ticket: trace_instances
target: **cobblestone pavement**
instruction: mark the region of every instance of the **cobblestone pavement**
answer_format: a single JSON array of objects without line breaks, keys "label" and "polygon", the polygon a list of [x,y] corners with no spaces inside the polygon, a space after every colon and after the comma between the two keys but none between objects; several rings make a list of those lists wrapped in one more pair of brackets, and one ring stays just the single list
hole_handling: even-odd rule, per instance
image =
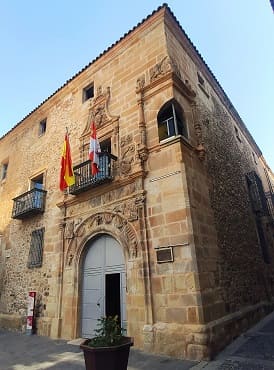
[{"label": "cobblestone pavement", "polygon": [[[202,361],[198,363],[196,362],[173,359],[165,356],[155,356],[141,352],[135,349],[131,349],[130,354],[128,370],[240,370],[274,370],[274,312],[265,318],[257,325],[238,338],[222,352],[217,356],[215,360],[210,362]],[[19,333],[5,331],[0,329],[0,370],[85,370],[83,354],[79,347],[79,342],[74,345],[62,340],[54,340],[44,337],[34,335],[30,336]]]},{"label": "cobblestone pavement", "polygon": [[[73,341],[76,345],[69,344],[68,342],[61,340],[54,340],[44,337],[33,335],[31,336],[19,333],[0,330],[0,370],[85,370],[84,357],[77,341]],[[141,352],[133,348],[130,351],[129,363],[128,370],[187,370],[193,367],[197,362],[173,359],[165,356],[155,356]]]},{"label": "cobblestone pavement", "polygon": [[199,369],[208,370],[274,370],[274,311],[251,329],[238,338],[222,352],[218,355],[214,361],[208,362],[202,362],[192,368],[192,370],[201,370]]}]

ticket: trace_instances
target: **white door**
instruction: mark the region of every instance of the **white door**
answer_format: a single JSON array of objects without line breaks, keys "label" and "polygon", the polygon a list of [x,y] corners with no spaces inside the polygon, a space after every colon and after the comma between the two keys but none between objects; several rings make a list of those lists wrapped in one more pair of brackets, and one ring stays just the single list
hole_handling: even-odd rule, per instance
[{"label": "white door", "polygon": [[82,331],[81,336],[85,338],[92,337],[97,326],[97,321],[101,316],[118,315],[121,321],[122,327],[126,328],[126,289],[125,266],[123,252],[119,243],[113,238],[107,235],[104,235],[92,241],[87,247],[87,252],[83,263],[82,280]]}]

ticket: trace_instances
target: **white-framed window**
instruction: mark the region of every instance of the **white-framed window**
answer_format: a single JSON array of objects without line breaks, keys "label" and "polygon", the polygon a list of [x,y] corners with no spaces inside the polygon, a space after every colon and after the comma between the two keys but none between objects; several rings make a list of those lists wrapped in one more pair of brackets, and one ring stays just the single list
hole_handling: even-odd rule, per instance
[{"label": "white-framed window", "polygon": [[184,117],[183,111],[179,104],[174,100],[173,100],[166,103],[160,110],[157,117],[158,127],[159,140],[161,141],[170,137],[181,135],[187,138],[187,130]]}]

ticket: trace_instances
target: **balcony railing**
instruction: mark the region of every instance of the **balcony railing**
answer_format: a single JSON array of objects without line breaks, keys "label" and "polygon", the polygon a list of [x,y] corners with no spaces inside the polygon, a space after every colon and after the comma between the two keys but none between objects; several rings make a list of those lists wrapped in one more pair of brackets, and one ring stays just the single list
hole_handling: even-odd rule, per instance
[{"label": "balcony railing", "polygon": [[75,195],[82,192],[86,191],[90,188],[95,187],[104,183],[112,181],[113,177],[113,161],[118,159],[114,155],[107,153],[99,153],[99,172],[95,175],[91,175],[91,162],[92,161],[88,160],[74,167],[75,180],[75,184],[69,187],[69,193]]},{"label": "balcony railing", "polygon": [[14,203],[12,213],[12,218],[17,219],[22,219],[44,212],[46,193],[48,193],[44,190],[34,188],[29,191],[13,199]]}]

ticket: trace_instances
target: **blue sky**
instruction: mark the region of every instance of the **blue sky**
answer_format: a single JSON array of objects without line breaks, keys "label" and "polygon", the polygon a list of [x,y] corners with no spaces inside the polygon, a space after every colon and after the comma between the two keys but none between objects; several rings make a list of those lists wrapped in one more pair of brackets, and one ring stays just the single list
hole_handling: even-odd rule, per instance
[{"label": "blue sky", "polygon": [[[12,0],[0,2],[0,43],[1,47],[0,68],[0,137],[10,129],[76,73],[149,14],[160,6],[163,2],[151,0],[141,0],[134,2],[123,0],[110,1],[104,0],[55,1]],[[274,171],[274,105],[273,100],[274,78],[274,17],[269,0],[169,0],[168,4],[181,25],[197,48],[224,89],[262,151],[269,165]]]}]

